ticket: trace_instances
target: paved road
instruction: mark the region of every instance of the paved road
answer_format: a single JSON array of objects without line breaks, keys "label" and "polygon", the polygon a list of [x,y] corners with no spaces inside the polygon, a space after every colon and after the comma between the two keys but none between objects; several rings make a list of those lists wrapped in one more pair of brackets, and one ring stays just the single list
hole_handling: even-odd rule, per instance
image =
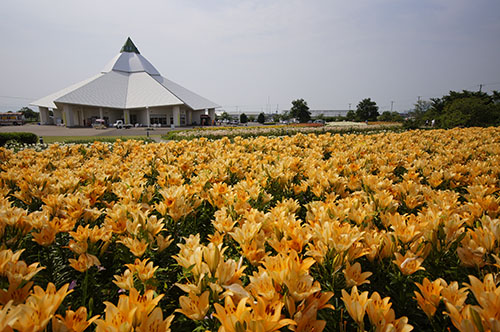
[{"label": "paved road", "polygon": [[[110,128],[105,129],[83,128],[68,128],[60,126],[48,125],[40,125],[26,124],[22,126],[0,126],[0,132],[30,132],[42,137],[47,136],[147,136],[147,131],[145,127],[139,128],[122,129]],[[172,130],[171,128],[156,128],[150,131],[150,135],[162,135]],[[184,129],[188,129],[185,127],[179,127],[175,130]]]}]

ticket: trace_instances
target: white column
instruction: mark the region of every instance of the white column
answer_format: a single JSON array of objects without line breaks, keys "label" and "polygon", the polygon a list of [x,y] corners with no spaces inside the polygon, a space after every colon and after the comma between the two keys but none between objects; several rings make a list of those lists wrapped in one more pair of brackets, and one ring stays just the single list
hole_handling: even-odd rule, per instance
[{"label": "white column", "polygon": [[43,124],[47,124],[49,116],[48,112],[48,108],[44,107],[39,107],[40,119],[40,124],[45,125]]},{"label": "white column", "polygon": [[84,122],[84,109],[82,107],[78,110],[77,115],[78,113],[78,126],[83,126]]},{"label": "white column", "polygon": [[187,109],[186,112],[187,125],[191,125],[192,123],[192,111],[191,109]]},{"label": "white column", "polygon": [[55,108],[57,109],[52,109],[53,113],[53,116],[54,124],[59,124],[63,121],[64,115],[64,110],[59,109]]},{"label": "white column", "polygon": [[180,107],[178,106],[174,106],[173,109],[173,114],[174,126],[180,126]]},{"label": "white column", "polygon": [[99,115],[101,120],[103,120],[103,111],[101,106],[99,109]]},{"label": "white column", "polygon": [[123,110],[124,122],[124,124],[129,124],[130,122],[130,117],[129,110]]},{"label": "white column", "polygon": [[64,105],[63,108],[63,116],[64,122],[66,127],[73,127],[74,125],[74,119],[73,110],[71,106],[69,105]]},{"label": "white column", "polygon": [[215,109],[209,109],[209,114],[211,122],[210,125],[213,125],[215,120]]},{"label": "white column", "polygon": [[147,116],[146,123],[147,127],[150,127],[150,112],[149,107],[146,107],[146,118]]}]

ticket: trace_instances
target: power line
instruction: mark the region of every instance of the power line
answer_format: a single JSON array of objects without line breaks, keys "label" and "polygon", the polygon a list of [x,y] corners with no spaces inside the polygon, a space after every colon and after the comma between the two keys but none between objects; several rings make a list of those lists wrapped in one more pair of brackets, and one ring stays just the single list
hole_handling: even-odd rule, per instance
[{"label": "power line", "polygon": [[35,98],[25,97],[14,96],[10,96],[0,95],[0,98],[8,98],[13,99],[30,100],[35,100]]},{"label": "power line", "polygon": [[7,105],[8,104],[0,104],[0,107],[22,107],[26,105],[24,104],[14,104],[16,105],[11,104]]}]

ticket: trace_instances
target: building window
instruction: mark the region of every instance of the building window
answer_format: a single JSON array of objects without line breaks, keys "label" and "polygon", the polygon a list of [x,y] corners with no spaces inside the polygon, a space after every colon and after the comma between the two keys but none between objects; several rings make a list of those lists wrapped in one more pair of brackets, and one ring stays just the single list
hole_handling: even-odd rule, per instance
[{"label": "building window", "polygon": [[150,124],[158,124],[162,126],[166,126],[167,124],[167,119],[166,115],[159,114],[157,115],[151,115],[150,120]]}]

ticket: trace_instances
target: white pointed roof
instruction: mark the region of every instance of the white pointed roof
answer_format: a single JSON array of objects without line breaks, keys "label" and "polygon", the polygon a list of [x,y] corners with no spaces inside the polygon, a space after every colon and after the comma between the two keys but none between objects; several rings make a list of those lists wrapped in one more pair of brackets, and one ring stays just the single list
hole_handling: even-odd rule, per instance
[{"label": "white pointed roof", "polygon": [[84,105],[112,108],[125,109],[161,106],[180,105],[184,104],[194,110],[216,108],[220,106],[161,76],[157,69],[144,57],[140,53],[129,37],[120,53],[111,60],[104,68],[100,74],[31,103],[31,105],[52,108],[57,108],[56,103]]},{"label": "white pointed roof", "polygon": [[145,58],[140,54],[132,53],[128,52],[124,52],[117,55],[103,68],[102,72],[105,73],[112,71],[117,71],[129,73],[138,72],[145,72],[151,75],[155,76],[159,76],[160,74],[154,66]]},{"label": "white pointed roof", "polygon": [[49,108],[57,108],[53,101],[85,85],[102,76],[104,74],[99,74],[90,78],[72,85],[49,95],[41,98],[29,104],[31,105]]},{"label": "white pointed roof", "polygon": [[183,105],[182,101],[156,81],[152,76],[145,72],[128,73],[116,71],[111,71],[84,85],[54,100],[55,103],[61,103],[125,109],[174,105]]}]

